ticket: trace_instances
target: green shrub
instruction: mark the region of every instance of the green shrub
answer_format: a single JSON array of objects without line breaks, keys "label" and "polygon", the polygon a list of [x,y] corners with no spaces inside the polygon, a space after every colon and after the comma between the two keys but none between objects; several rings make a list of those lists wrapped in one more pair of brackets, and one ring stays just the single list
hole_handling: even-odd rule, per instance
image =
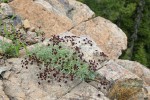
[{"label": "green shrub", "polygon": [[25,48],[27,52],[26,46],[25,43],[21,41],[19,37],[18,37],[14,26],[12,25],[11,24],[11,28],[9,31],[6,26],[7,26],[7,24],[1,20],[0,21],[0,27],[3,27],[3,31],[2,33],[2,29],[0,35],[1,35],[6,38],[12,40],[12,43],[8,43],[2,40],[0,40],[0,54],[6,57],[7,58],[14,57],[18,57],[19,55],[19,50],[23,48]]},{"label": "green shrub", "polygon": [[15,42],[15,44],[11,43],[3,42],[5,41],[0,40],[0,47],[1,53],[2,55],[8,57],[6,58],[14,57],[18,57],[19,55],[19,51],[23,45],[24,44],[22,44],[18,41]]}]

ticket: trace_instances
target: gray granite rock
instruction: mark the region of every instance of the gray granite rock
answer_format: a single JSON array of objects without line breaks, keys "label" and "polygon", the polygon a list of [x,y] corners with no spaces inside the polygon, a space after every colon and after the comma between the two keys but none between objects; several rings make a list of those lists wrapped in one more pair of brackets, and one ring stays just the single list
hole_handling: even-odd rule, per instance
[{"label": "gray granite rock", "polygon": [[11,7],[6,3],[2,3],[0,4],[2,11],[1,13],[5,16],[3,17],[11,17],[15,14],[14,13]]}]

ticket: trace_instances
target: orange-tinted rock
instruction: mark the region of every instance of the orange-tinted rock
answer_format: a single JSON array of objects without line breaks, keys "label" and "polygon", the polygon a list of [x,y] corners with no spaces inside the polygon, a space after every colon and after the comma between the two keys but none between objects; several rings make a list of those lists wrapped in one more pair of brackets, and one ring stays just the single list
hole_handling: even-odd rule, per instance
[{"label": "orange-tinted rock", "polygon": [[121,51],[125,49],[126,49],[127,45],[127,38],[124,32],[118,27],[114,24],[108,20],[105,19],[101,17],[97,17],[95,18],[82,23],[79,25],[75,27],[71,30],[72,33],[78,35],[84,34],[90,36],[97,44],[103,51],[105,53],[111,58],[118,58],[122,53]]},{"label": "orange-tinted rock", "polygon": [[[69,0],[67,11],[65,13],[65,10],[67,6],[62,6],[65,5],[58,0],[51,0],[51,3],[47,2],[43,0],[36,0],[35,2],[32,0],[15,0],[10,3],[11,7],[15,10],[15,12],[21,16],[26,19],[28,19],[31,24],[31,26],[35,27],[39,27],[40,28],[46,33],[46,37],[50,37],[52,35],[61,33],[66,31],[70,29],[74,26],[81,22],[86,20],[94,16],[94,13],[85,5],[83,5],[83,4],[73,0]],[[72,8],[69,8],[70,7]]]}]

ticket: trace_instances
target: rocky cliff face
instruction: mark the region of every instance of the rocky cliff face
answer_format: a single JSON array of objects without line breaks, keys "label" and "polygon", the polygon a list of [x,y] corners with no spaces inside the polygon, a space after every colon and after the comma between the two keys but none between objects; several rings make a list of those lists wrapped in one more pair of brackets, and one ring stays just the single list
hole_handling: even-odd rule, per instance
[{"label": "rocky cliff face", "polygon": [[[28,70],[21,67],[21,60],[24,59],[24,50],[20,50],[20,58],[15,58],[7,59],[6,64],[0,63],[0,73],[1,77],[0,84],[0,99],[5,100],[110,100],[115,100],[113,99],[122,100],[139,100],[150,99],[150,70],[146,68],[142,65],[136,62],[125,60],[117,59],[121,55],[121,51],[126,49],[127,45],[127,38],[124,32],[118,27],[114,24],[108,20],[101,17],[94,17],[94,12],[89,9],[86,5],[79,2],[75,0],[14,0],[8,4],[1,3],[1,6],[4,10],[0,13],[2,20],[8,22],[7,17],[11,15],[16,14],[17,15],[16,19],[12,22],[15,26],[18,31],[25,36],[24,40],[29,44],[28,49],[31,50],[35,47],[33,46],[37,43],[41,45],[47,45],[48,43],[47,39],[51,38],[51,35],[60,35],[61,37],[70,36],[77,36],[82,40],[75,39],[75,44],[81,49],[84,54],[84,59],[88,61],[89,60],[93,60],[97,61],[101,60],[103,62],[98,62],[98,68],[96,72],[99,74],[97,81],[83,82],[79,80],[70,81],[66,84],[62,82],[47,83],[45,82],[39,85],[38,80],[35,74],[36,74],[38,70],[36,65],[31,65]],[[40,36],[36,37],[35,32],[36,29],[42,30],[45,34],[45,42],[38,42],[43,38]],[[86,38],[91,41],[92,41],[92,45],[83,44]],[[103,57],[97,53],[102,52],[107,56]],[[102,79],[104,83],[108,83],[109,84],[102,85],[100,82]],[[11,40],[5,39],[6,42],[11,42]],[[71,46],[67,42],[66,45]],[[1,36],[0,39],[4,39]],[[106,78],[102,78],[103,75]]]}]

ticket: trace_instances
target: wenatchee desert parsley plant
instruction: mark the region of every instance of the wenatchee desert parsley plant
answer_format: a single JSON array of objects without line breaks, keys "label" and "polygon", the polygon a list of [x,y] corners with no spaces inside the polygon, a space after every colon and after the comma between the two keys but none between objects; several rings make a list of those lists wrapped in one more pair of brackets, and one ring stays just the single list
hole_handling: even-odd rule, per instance
[{"label": "wenatchee desert parsley plant", "polygon": [[[94,79],[96,75],[95,73],[97,65],[94,61],[91,60],[88,62],[83,59],[83,55],[84,55],[80,50],[80,48],[76,46],[72,48],[63,45],[65,41],[64,39],[59,37],[60,36],[53,36],[49,41],[51,42],[46,46],[37,46],[31,51],[29,53],[26,59],[24,60],[22,60],[22,67],[24,67],[28,70],[28,66],[26,65],[33,64],[37,64],[37,65],[39,68],[39,73],[37,73],[37,77],[41,80],[46,80],[48,83],[52,81],[52,79],[54,79],[59,82],[63,81],[63,82],[67,83],[66,79],[68,79],[72,81],[75,79],[85,80],[86,79]],[[74,38],[70,36],[69,38]],[[44,64],[44,68],[43,66]]]}]

